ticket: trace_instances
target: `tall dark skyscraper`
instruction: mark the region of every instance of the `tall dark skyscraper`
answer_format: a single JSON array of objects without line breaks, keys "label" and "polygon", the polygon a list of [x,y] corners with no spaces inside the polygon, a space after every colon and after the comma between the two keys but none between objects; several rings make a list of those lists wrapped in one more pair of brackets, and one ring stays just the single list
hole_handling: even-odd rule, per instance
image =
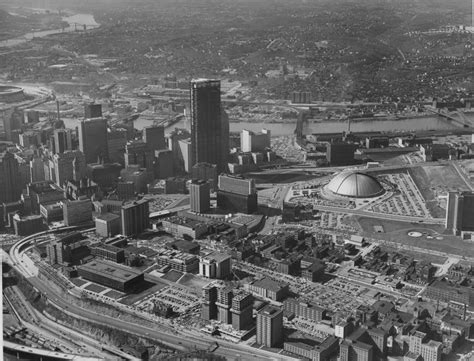
[{"label": "tall dark skyscraper", "polygon": [[84,116],[86,119],[91,118],[103,117],[102,116],[102,104],[97,104],[92,103],[88,104],[85,104],[84,107]]},{"label": "tall dark skyscraper", "polygon": [[6,202],[12,202],[16,201],[20,199],[21,191],[21,186],[20,177],[19,166],[18,162],[13,154],[7,151],[8,152],[0,153],[0,203]]},{"label": "tall dark skyscraper", "polygon": [[216,164],[219,172],[225,170],[228,151],[229,128],[228,123],[228,118],[223,112],[221,108],[220,81],[208,79],[196,79],[191,81],[191,131],[192,165],[201,162]]},{"label": "tall dark skyscraper", "polygon": [[121,211],[121,219],[122,235],[129,236],[133,235],[137,235],[144,232],[147,227],[148,229],[150,225],[149,220],[149,205],[148,200],[143,199],[128,203],[122,206]]},{"label": "tall dark skyscraper", "polygon": [[446,215],[446,228],[455,235],[461,235],[463,239],[471,239],[471,233],[474,238],[474,192],[448,192],[448,199]]},{"label": "tall dark skyscraper", "polygon": [[164,126],[152,126],[150,127],[145,127],[143,130],[143,140],[151,150],[158,150],[165,149],[166,147],[164,132]]},{"label": "tall dark skyscraper", "polygon": [[93,118],[91,119],[85,119],[81,121],[79,128],[79,149],[85,154],[86,163],[96,163],[100,160],[108,161],[107,125],[107,120],[103,118]]},{"label": "tall dark skyscraper", "polygon": [[54,132],[54,152],[57,153],[63,153],[68,150],[72,150],[72,139],[71,130],[69,129],[55,129]]}]

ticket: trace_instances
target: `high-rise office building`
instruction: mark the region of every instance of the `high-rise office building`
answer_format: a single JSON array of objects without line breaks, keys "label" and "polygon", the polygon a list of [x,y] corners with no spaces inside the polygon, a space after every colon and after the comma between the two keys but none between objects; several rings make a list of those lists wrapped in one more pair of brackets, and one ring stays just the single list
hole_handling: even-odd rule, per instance
[{"label": "high-rise office building", "polygon": [[158,150],[165,149],[166,147],[165,139],[164,134],[164,126],[152,126],[150,127],[145,127],[143,130],[143,140],[151,150]]},{"label": "high-rise office building", "polygon": [[245,179],[241,177],[224,175],[220,175],[218,178],[217,205],[220,209],[231,212],[240,212],[249,214],[257,211],[258,207],[257,190],[256,192],[255,181],[252,179]]},{"label": "high-rise office building", "polygon": [[67,151],[63,153],[58,153],[53,156],[54,178],[55,183],[59,186],[63,187],[65,183],[70,180],[79,180],[85,176],[86,172],[86,166],[85,162],[84,155],[81,151],[76,150],[74,151]]},{"label": "high-rise office building", "polygon": [[189,172],[192,166],[192,149],[191,142],[190,133],[185,129],[176,128],[166,137],[168,145],[168,149],[172,151],[173,157],[173,168],[176,174],[181,174],[185,172]]},{"label": "high-rise office building", "polygon": [[30,148],[31,146],[38,147],[41,143],[41,136],[40,132],[36,131],[33,131],[29,130],[31,131],[26,131],[19,135],[19,142],[22,147],[26,148]]},{"label": "high-rise office building", "polygon": [[352,143],[336,142],[330,142],[327,147],[326,156],[328,163],[332,166],[340,166],[354,164],[355,160],[354,159],[354,153],[357,148],[357,145]]},{"label": "high-rise office building", "polygon": [[155,151],[154,175],[155,178],[164,179],[174,176],[173,157],[173,152],[167,149],[159,150]]},{"label": "high-rise office building", "polygon": [[223,115],[221,107],[220,80],[208,79],[196,79],[191,81],[191,125],[192,165],[201,162],[206,162],[217,165],[218,172],[226,169],[226,161],[229,149],[228,148],[229,137],[228,124],[228,117]]},{"label": "high-rise office building", "polygon": [[7,152],[0,153],[0,203],[7,203],[16,201],[20,199],[22,189],[21,188],[20,174],[19,170],[19,166],[18,162],[13,154],[7,151]]},{"label": "high-rise office building", "polygon": [[103,118],[93,118],[82,120],[79,126],[79,149],[84,153],[85,157],[86,163],[99,163],[108,161],[107,120]]},{"label": "high-rise office building", "polygon": [[121,211],[121,215],[122,235],[129,236],[133,235],[137,235],[144,232],[150,226],[149,217],[149,204],[148,200],[141,199],[141,200],[131,202],[122,206]]},{"label": "high-rise office building", "polygon": [[116,192],[119,199],[120,200],[129,200],[134,198],[135,196],[135,185],[133,181],[122,181],[117,183],[117,185]]},{"label": "high-rise office building", "polygon": [[208,321],[213,319],[217,319],[217,307],[216,303],[217,299],[217,286],[211,284],[205,285],[202,290],[203,300],[201,315],[203,319]]},{"label": "high-rise office building", "polygon": [[182,160],[182,164],[184,168],[184,172],[189,173],[191,169],[192,147],[190,138],[186,139],[182,139],[178,141],[179,153],[181,157]]},{"label": "high-rise office building", "polygon": [[92,202],[87,198],[79,200],[71,201],[67,201],[63,202],[63,216],[65,226],[70,226],[77,225],[83,223],[92,221]]},{"label": "high-rise office building", "polygon": [[68,150],[72,150],[72,139],[71,130],[69,129],[55,129],[54,132],[54,153],[63,153]]},{"label": "high-rise office building", "polygon": [[263,151],[268,148],[270,148],[271,134],[270,130],[262,129],[262,133],[255,133],[251,131],[245,129],[241,131],[241,152],[259,152]]},{"label": "high-rise office building", "polygon": [[221,115],[222,135],[220,141],[221,145],[222,171],[227,171],[228,167],[228,158],[230,147],[230,130],[229,117],[227,113],[224,109],[221,109]]},{"label": "high-rise office building", "polygon": [[254,299],[252,295],[246,292],[242,292],[233,296],[231,309],[232,317],[232,327],[237,330],[244,330],[249,328],[252,324],[252,319],[253,303]]},{"label": "high-rise office building", "polygon": [[207,180],[210,185],[210,189],[213,190],[217,189],[218,179],[218,175],[216,165],[203,162],[205,163],[198,163],[191,167],[191,174],[193,179],[198,179]]},{"label": "high-rise office building", "polygon": [[107,137],[109,157],[109,161],[113,163],[119,163],[123,166],[125,163],[124,158],[124,154],[126,149],[127,139],[127,130],[123,128],[116,128],[107,133]]},{"label": "high-rise office building", "polygon": [[190,184],[190,206],[191,204],[190,210],[193,212],[202,213],[208,211],[210,208],[210,187],[208,182],[204,180],[192,180]]},{"label": "high-rise office building", "polygon": [[10,108],[5,110],[0,113],[3,119],[3,127],[5,134],[6,140],[14,141],[21,131],[22,126],[24,123],[24,115],[23,111],[17,108]]},{"label": "high-rise office building", "polygon": [[232,305],[233,291],[231,287],[222,287],[217,289],[217,299],[216,303],[218,311],[218,320],[223,323],[228,324],[232,324],[232,315],[230,310]]},{"label": "high-rise office building", "polygon": [[446,216],[446,228],[455,235],[462,235],[463,237],[470,238],[474,235],[474,192],[449,192]]},{"label": "high-rise office building", "polygon": [[102,117],[102,105],[100,104],[89,103],[84,105],[84,117],[85,119],[96,118]]},{"label": "high-rise office building", "polygon": [[45,164],[42,158],[37,156],[34,156],[30,161],[30,182],[34,182],[43,181],[45,180]]},{"label": "high-rise office building", "polygon": [[271,305],[267,305],[257,313],[257,328],[256,333],[257,339],[257,343],[263,345],[267,347],[273,347],[281,345],[283,341],[283,311],[276,307]]},{"label": "high-rise office building", "polygon": [[142,141],[135,140],[127,142],[125,149],[126,149],[125,155],[125,167],[129,167],[131,165],[136,165],[147,170],[147,172],[153,172],[154,154],[152,150],[148,148],[147,144]]},{"label": "high-rise office building", "polygon": [[200,257],[199,270],[199,274],[205,277],[213,279],[227,279],[231,274],[232,269],[231,256],[226,254],[217,252],[213,252],[213,253]]}]

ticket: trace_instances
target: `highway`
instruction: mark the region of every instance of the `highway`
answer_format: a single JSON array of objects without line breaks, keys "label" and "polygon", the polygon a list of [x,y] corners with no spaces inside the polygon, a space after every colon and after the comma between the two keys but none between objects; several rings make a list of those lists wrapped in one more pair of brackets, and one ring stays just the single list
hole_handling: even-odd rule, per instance
[{"label": "highway", "polygon": [[24,251],[32,246],[32,242],[36,236],[44,235],[45,231],[39,234],[30,236],[25,238],[13,245],[10,251],[10,257],[13,262],[13,266],[26,277],[31,284],[46,297],[51,304],[73,316],[109,326],[116,329],[125,331],[139,336],[157,341],[182,351],[191,351],[195,349],[207,349],[211,343],[218,341],[219,346],[214,353],[219,355],[224,356],[228,359],[235,359],[240,357],[246,359],[258,358],[260,360],[295,360],[294,358],[258,349],[245,345],[241,345],[209,336],[202,333],[194,332],[187,330],[174,330],[164,325],[160,325],[159,329],[147,327],[138,323],[131,323],[120,319],[97,313],[82,307],[78,306],[63,298],[61,294],[50,287],[37,277],[34,276],[35,272],[28,269],[27,263],[22,259]]}]

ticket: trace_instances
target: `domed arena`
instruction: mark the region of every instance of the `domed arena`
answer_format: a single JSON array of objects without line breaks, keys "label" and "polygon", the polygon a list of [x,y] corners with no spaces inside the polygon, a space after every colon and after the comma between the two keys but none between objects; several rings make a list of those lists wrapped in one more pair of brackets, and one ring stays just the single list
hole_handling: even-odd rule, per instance
[{"label": "domed arena", "polygon": [[24,92],[22,88],[20,87],[13,86],[0,84],[0,102],[4,102],[7,103],[23,101],[25,98]]},{"label": "domed arena", "polygon": [[325,187],[326,192],[339,196],[355,198],[373,198],[382,195],[385,191],[383,187],[377,179],[367,174],[356,172],[342,172],[332,179]]}]

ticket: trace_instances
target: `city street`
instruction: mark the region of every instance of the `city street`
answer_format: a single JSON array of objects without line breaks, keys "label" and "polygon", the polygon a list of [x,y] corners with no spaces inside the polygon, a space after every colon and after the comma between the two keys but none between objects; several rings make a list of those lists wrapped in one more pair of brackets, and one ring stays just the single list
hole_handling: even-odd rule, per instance
[{"label": "city street", "polygon": [[[27,244],[33,240],[35,235],[26,238],[14,245],[10,251],[10,256],[14,263],[14,267],[27,277],[29,282],[47,298],[50,303],[59,309],[71,315],[114,328],[126,331],[139,336],[152,339],[179,350],[184,351],[189,351],[197,349],[207,349],[211,343],[218,341],[220,347],[214,352],[229,359],[236,359],[240,357],[246,359],[257,358],[263,360],[295,360],[293,358],[246,346],[236,344],[202,334],[193,336],[192,334],[179,332],[166,326],[161,325],[160,329],[154,329],[143,326],[137,323],[132,323],[91,311],[73,304],[63,298],[63,296],[45,284],[39,278],[35,277],[26,262],[23,258],[29,258],[23,253],[19,251],[23,244]],[[236,352],[241,355],[236,357]],[[187,337],[179,337],[180,334]]]}]

